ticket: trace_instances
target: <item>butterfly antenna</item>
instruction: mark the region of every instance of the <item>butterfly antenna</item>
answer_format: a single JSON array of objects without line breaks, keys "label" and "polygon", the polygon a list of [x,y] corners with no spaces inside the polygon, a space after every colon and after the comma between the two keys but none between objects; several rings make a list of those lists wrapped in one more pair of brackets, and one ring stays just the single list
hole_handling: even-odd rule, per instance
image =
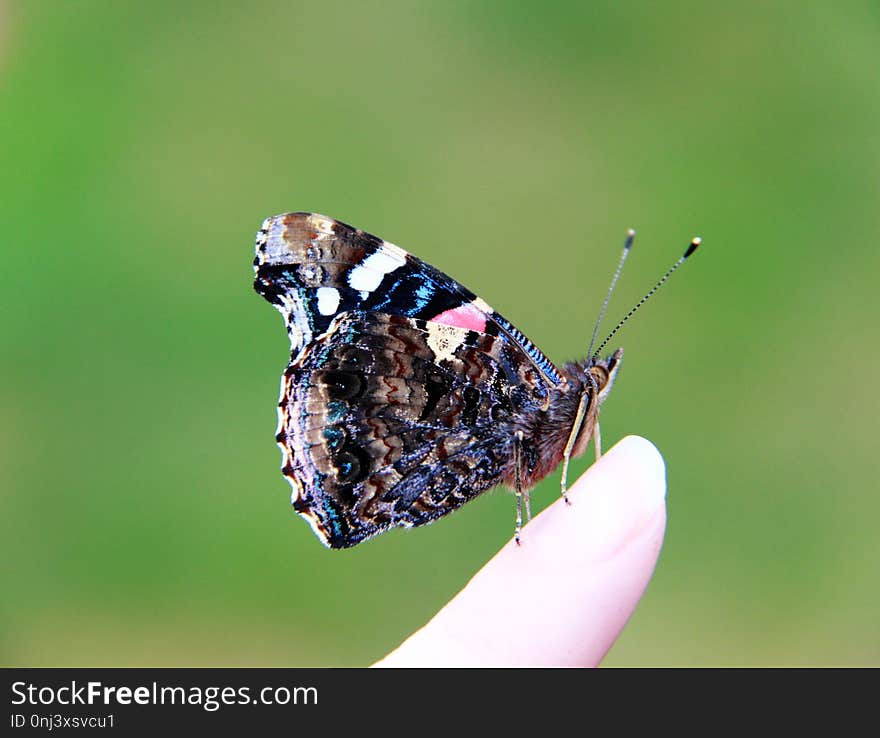
[{"label": "butterfly antenna", "polygon": [[621,256],[595,325],[590,344],[586,355],[590,358],[598,335],[599,328],[604,317],[613,292],[633,243],[636,231],[631,228],[627,231],[627,236]]},{"label": "butterfly antenna", "polygon": [[691,242],[682,256],[675,262],[655,285],[624,317],[603,341],[595,352],[589,355],[591,365],[598,357],[609,342],[619,331],[626,322],[636,313],[638,309],[648,301],[671,276],[697,249],[702,242],[701,238],[695,237]]}]

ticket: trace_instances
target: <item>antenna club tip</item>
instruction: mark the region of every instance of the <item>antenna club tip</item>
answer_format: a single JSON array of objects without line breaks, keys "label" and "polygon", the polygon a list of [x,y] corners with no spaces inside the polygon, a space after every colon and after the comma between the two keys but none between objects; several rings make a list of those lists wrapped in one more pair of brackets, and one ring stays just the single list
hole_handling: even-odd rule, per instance
[{"label": "antenna club tip", "polygon": [[634,237],[636,234],[636,230],[633,228],[629,228],[627,231],[627,236],[630,237]]},{"label": "antenna club tip", "polygon": [[692,255],[702,243],[702,239],[699,237],[694,237],[691,242],[683,256],[685,259]]}]

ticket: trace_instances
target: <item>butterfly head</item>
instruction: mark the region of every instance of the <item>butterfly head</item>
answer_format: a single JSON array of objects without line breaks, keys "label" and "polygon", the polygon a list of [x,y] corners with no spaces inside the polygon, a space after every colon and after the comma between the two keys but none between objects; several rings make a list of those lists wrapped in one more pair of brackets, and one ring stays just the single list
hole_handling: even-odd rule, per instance
[{"label": "butterfly head", "polygon": [[586,449],[597,425],[600,405],[604,402],[611,390],[622,360],[623,349],[619,348],[606,358],[598,358],[591,356],[582,362],[570,363],[565,366],[564,372],[568,377],[570,390],[566,392],[565,408],[560,425],[562,435],[571,445],[571,457],[580,456]]},{"label": "butterfly head", "polygon": [[596,390],[599,405],[607,398],[615,379],[621,363],[624,349],[619,348],[605,359],[588,358],[584,369],[589,376],[585,377],[586,381]]}]

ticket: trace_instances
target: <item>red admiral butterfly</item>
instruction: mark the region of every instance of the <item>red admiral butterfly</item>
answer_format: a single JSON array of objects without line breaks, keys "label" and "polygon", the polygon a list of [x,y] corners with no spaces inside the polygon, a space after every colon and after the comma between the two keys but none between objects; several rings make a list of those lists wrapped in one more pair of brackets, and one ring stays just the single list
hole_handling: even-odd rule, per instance
[{"label": "red admiral butterfly", "polygon": [[[678,261],[593,353],[598,321],[586,360],[557,367],[513,325],[458,282],[396,246],[337,220],[310,213],[289,213],[265,219],[256,239],[255,290],[282,312],[291,343],[291,359],[282,376],[276,439],[283,453],[282,471],[292,486],[292,505],[330,548],[348,548],[396,526],[421,526],[453,511],[487,489],[504,483],[516,491],[516,535],[519,540],[523,503],[529,516],[529,489],[563,462],[562,492],[565,496],[568,460],[583,453],[592,437],[600,455],[598,411],[611,389],[622,358],[621,348],[602,360],[597,357],[616,331],[700,244],[696,238]],[[612,286],[613,290],[635,233],[630,231]]]}]

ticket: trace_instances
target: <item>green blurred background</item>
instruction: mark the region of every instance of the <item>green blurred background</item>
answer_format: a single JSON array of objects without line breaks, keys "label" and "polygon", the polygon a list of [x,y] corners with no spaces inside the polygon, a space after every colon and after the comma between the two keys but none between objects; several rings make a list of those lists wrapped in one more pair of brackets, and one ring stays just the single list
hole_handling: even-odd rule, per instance
[{"label": "green blurred background", "polygon": [[[880,664],[877,342],[880,207],[880,6],[875,2],[458,2],[234,3],[0,2],[0,476],[3,555],[0,607],[0,665],[367,665],[425,622],[512,533],[513,500],[504,492],[489,493],[433,527],[388,534],[348,552],[328,552],[290,509],[274,435],[278,380],[289,350],[279,315],[251,290],[254,233],[265,216],[291,210],[316,210],[388,238],[458,278],[513,321],[557,362],[582,356],[627,227],[638,227],[638,241],[609,313],[609,328],[699,233],[705,248],[619,337],[627,358],[602,420],[605,446],[632,432],[656,442],[668,465],[669,525],[660,565],[639,610],[606,661],[611,665]],[[557,498],[558,474],[532,494],[539,509]]]}]

